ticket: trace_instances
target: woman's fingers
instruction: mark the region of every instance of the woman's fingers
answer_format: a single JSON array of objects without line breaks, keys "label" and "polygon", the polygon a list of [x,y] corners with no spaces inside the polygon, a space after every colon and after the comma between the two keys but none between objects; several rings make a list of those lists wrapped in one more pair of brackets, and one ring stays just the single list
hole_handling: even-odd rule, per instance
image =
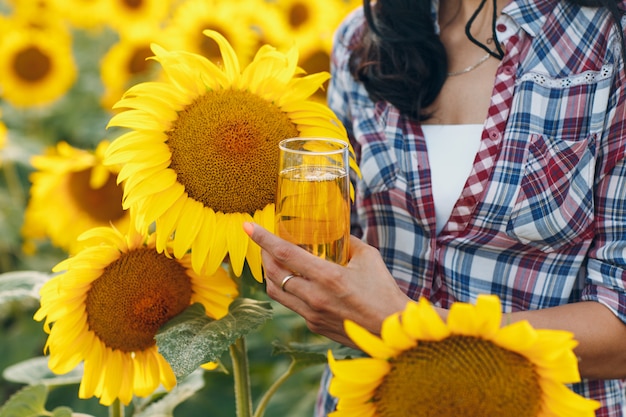
[{"label": "woman's fingers", "polygon": [[[264,255],[264,266],[266,277],[270,278],[274,285],[280,286],[282,279],[290,273],[295,273],[299,275],[306,276],[314,275],[320,271],[328,268],[334,266],[334,264],[319,258],[303,249],[274,235],[262,227],[252,223],[244,223],[244,230],[250,237],[270,255],[271,259]],[[282,276],[280,273],[280,267],[290,271]],[[272,259],[277,262],[272,264]]]}]

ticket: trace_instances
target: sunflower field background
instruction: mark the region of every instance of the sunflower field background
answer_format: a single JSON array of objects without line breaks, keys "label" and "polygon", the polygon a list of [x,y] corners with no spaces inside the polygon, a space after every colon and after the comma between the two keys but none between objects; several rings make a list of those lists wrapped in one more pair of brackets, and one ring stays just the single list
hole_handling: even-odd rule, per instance
[{"label": "sunflower field background", "polygon": [[[130,220],[121,205],[122,191],[115,181],[119,170],[102,164],[106,148],[120,133],[106,127],[116,112],[112,107],[132,85],[161,78],[160,67],[147,57],[154,56],[149,46],[154,42],[170,50],[181,50],[204,56],[220,66],[221,58],[218,45],[202,33],[206,28],[218,32],[229,42],[242,66],[251,62],[260,45],[269,44],[280,50],[296,46],[299,53],[298,65],[307,73],[327,72],[333,31],[344,17],[361,2],[349,0],[0,0],[0,219],[0,408],[0,417],[45,415],[67,415],[68,409],[96,417],[109,415],[109,409],[94,398],[78,399],[79,369],[57,377],[49,371],[43,353],[47,336],[40,323],[32,319],[39,306],[39,289],[50,277],[54,266],[81,249],[76,237],[92,227],[114,225],[123,229]],[[298,317],[273,304],[273,319],[248,339],[252,391],[255,398],[293,364],[296,356],[287,345],[291,341],[318,342]],[[165,416],[235,416],[231,373],[220,371],[196,371],[159,412]],[[322,364],[313,353],[277,391],[267,406],[267,415],[303,416],[312,414]],[[10,399],[22,394],[34,409],[10,408]],[[257,299],[264,300],[262,283],[248,289]],[[125,408],[132,413],[149,405],[135,402]],[[323,90],[319,90],[313,98],[323,104],[325,99]],[[47,384],[34,385],[43,379]]]}]

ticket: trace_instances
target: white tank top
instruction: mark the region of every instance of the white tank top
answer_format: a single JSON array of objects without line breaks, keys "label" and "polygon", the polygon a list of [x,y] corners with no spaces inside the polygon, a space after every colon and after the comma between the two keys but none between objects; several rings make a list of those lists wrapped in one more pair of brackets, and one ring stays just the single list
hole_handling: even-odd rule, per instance
[{"label": "white tank top", "polygon": [[483,128],[483,124],[445,125],[427,125],[422,125],[426,143],[431,174],[431,180],[436,216],[436,231],[438,235],[447,222],[454,207],[461,193],[473,166],[474,160],[479,147]]}]

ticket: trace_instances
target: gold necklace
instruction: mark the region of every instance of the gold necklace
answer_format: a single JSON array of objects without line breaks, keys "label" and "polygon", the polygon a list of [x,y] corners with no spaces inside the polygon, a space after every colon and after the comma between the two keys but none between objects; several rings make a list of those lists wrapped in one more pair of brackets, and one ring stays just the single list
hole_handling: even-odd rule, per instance
[{"label": "gold necklace", "polygon": [[447,76],[456,76],[464,74],[469,72],[473,70],[485,62],[490,58],[491,54],[487,53],[486,55],[481,58],[478,62],[463,69],[455,72],[449,72],[448,71]]}]

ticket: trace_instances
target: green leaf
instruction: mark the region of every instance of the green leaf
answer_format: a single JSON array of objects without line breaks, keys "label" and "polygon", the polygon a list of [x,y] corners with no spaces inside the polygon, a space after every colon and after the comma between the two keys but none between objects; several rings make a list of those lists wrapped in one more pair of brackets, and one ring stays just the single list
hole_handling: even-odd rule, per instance
[{"label": "green leaf", "polygon": [[276,341],[273,344],[273,355],[285,354],[289,355],[297,368],[302,369],[311,366],[327,363],[327,354],[329,350],[333,350],[333,354],[336,359],[343,359],[361,357],[367,356],[364,352],[345,346],[333,341],[325,343],[303,343],[291,342],[286,345]]},{"label": "green leaf", "polygon": [[55,408],[52,412],[52,417],[71,417],[75,416],[71,408],[63,406],[62,406]]},{"label": "green leaf", "polygon": [[66,374],[62,375],[56,375],[48,368],[48,358],[41,356],[23,361],[7,367],[3,372],[2,377],[7,380],[18,383],[33,385],[39,384],[47,386],[55,386],[68,385],[80,383],[83,373],[82,364],[78,366],[73,370]]},{"label": "green leaf", "polygon": [[270,303],[244,298],[238,298],[230,304],[229,313],[218,321],[207,317],[203,307],[197,303],[191,306],[164,326],[155,337],[159,351],[169,363],[179,381],[194,371],[202,364],[219,360],[220,356],[239,338],[259,328],[272,316]]},{"label": "green leaf", "polygon": [[[293,343],[286,345],[279,342],[273,342],[273,355],[284,354],[289,355],[294,363],[294,371],[312,366],[319,365],[327,363],[327,354],[326,356],[327,349],[322,350],[321,345],[317,344],[316,345]],[[325,343],[323,346],[327,346]]]},{"label": "green leaf", "polygon": [[48,392],[47,387],[43,385],[35,385],[33,386],[28,386],[19,391],[9,398],[9,399],[0,409],[0,417],[37,417],[43,415],[48,414],[45,408],[45,404]]},{"label": "green leaf", "polygon": [[204,371],[200,369],[195,371],[181,382],[168,393],[157,401],[152,403],[147,407],[141,411],[133,414],[133,417],[173,417],[173,412],[176,406],[177,406],[185,401],[203,388],[205,384],[203,375]]},{"label": "green leaf", "polygon": [[39,299],[38,292],[40,288],[50,277],[51,275],[36,271],[14,271],[0,274],[0,304],[16,300],[21,300],[25,298],[30,298]]}]

